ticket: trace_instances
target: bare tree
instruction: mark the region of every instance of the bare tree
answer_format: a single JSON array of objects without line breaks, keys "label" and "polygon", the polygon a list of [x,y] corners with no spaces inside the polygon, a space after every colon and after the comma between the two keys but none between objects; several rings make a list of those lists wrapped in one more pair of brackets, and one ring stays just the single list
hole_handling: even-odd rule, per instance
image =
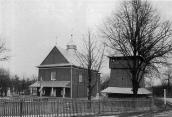
[{"label": "bare tree", "polygon": [[141,80],[142,80],[145,73],[158,72],[158,65],[167,63],[166,59],[171,52],[172,50],[172,40],[170,40],[171,34],[172,36],[171,23],[168,21],[161,21],[160,17],[155,9],[153,9],[151,5],[148,1],[144,0],[131,0],[129,1],[124,1],[121,5],[121,9],[116,13],[112,13],[112,14],[105,23],[103,30],[102,29],[103,34],[107,40],[107,44],[111,49],[115,51],[117,55],[128,57],[128,56],[132,56],[132,64],[128,64],[130,71],[131,75],[132,75],[131,79],[133,90],[133,94],[137,95],[138,90]]},{"label": "bare tree", "polygon": [[8,57],[7,52],[10,50],[6,48],[6,44],[4,40],[2,39],[0,39],[0,61],[8,60],[9,59],[9,55]]},{"label": "bare tree", "polygon": [[6,96],[7,95],[7,91],[11,84],[10,78],[10,74],[8,70],[1,68],[0,69],[0,96]]},{"label": "bare tree", "polygon": [[95,86],[96,86],[97,82],[100,79],[94,78],[93,79],[93,74],[95,73],[99,73],[99,72],[102,67],[102,66],[104,59],[104,54],[105,46],[104,44],[100,45],[98,45],[98,44],[95,40],[95,36],[89,31],[88,30],[88,34],[87,36],[89,37],[85,37],[88,39],[83,39],[83,52],[81,53],[77,53],[77,55],[79,59],[81,66],[87,69],[88,81],[88,86],[87,84],[88,92],[88,100],[91,100],[92,91]]},{"label": "bare tree", "polygon": [[[2,95],[4,91],[6,96],[7,90],[8,87],[9,89],[10,83],[9,71],[6,70],[1,68],[0,71],[0,91],[1,95]],[[4,61],[8,59],[10,57],[6,55],[6,52],[9,50],[6,48],[6,44],[3,39],[0,39],[0,61]]]}]

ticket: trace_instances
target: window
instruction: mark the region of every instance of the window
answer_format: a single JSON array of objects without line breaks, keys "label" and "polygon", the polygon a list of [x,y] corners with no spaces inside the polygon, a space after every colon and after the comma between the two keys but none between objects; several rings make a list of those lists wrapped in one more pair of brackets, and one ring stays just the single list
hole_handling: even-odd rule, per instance
[{"label": "window", "polygon": [[79,83],[83,82],[83,79],[82,74],[79,74]]},{"label": "window", "polygon": [[56,72],[51,72],[51,80],[56,80]]}]

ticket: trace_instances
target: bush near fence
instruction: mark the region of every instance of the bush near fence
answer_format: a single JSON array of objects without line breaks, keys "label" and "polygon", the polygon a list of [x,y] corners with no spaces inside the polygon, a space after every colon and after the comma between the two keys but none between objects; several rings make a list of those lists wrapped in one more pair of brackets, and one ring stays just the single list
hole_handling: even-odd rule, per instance
[{"label": "bush near fence", "polygon": [[[0,116],[3,117],[9,116],[14,117],[16,116],[21,117],[36,117],[42,115],[46,115],[46,117],[57,117],[62,116],[62,117],[91,115],[113,114],[117,114],[127,112],[136,112],[147,111],[151,110],[152,105],[152,101],[150,98],[144,99],[138,99],[134,98],[128,99],[111,99],[95,100],[89,101],[87,100],[73,99],[45,98],[35,98],[28,100],[30,99],[5,100],[1,100],[0,103]],[[89,108],[89,107],[90,102],[91,104],[91,108]]]}]

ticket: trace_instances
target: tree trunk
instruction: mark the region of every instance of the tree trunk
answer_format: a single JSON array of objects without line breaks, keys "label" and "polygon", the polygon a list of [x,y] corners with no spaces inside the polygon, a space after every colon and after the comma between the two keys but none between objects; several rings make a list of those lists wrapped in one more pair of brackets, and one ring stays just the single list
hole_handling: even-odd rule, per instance
[{"label": "tree trunk", "polygon": [[91,69],[88,69],[88,100],[91,100]]},{"label": "tree trunk", "polygon": [[89,100],[88,104],[88,108],[91,108],[91,92],[92,94],[91,89],[91,69],[88,68],[88,102]]},{"label": "tree trunk", "polygon": [[133,78],[132,82],[133,90],[132,88],[133,94],[136,98],[137,97],[139,85],[136,79]]}]

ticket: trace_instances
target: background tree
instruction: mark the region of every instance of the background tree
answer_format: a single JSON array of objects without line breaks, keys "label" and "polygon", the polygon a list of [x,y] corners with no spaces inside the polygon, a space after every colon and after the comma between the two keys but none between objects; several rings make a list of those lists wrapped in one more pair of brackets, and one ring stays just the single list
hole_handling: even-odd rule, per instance
[{"label": "background tree", "polygon": [[7,52],[10,50],[6,48],[6,44],[4,40],[2,39],[0,39],[0,61],[8,60],[9,59],[9,55],[8,57]]},{"label": "background tree", "polygon": [[30,93],[29,88],[29,86],[35,82],[36,82],[36,80],[34,76],[31,78],[27,78],[23,76],[23,78],[20,77],[16,75],[14,75],[11,79],[11,86],[10,86],[12,90],[11,91],[15,94],[20,94],[18,95],[22,94],[27,95]]},{"label": "background tree", "polygon": [[78,58],[80,62],[81,66],[87,69],[88,81],[88,100],[91,100],[91,96],[93,88],[96,86],[98,80],[96,76],[95,82],[94,80],[93,82],[94,77],[93,79],[93,71],[99,72],[102,66],[104,59],[104,52],[105,48],[104,44],[102,45],[98,45],[97,41],[96,43],[96,39],[95,35],[93,35],[89,30],[88,32],[87,39],[83,39],[83,49],[82,53],[77,53]]},{"label": "background tree", "polygon": [[[8,94],[7,93],[7,88],[9,88],[10,84],[10,80],[9,71],[6,70],[2,68],[0,68],[0,90],[1,96]],[[2,39],[0,39],[0,61],[4,61],[10,58],[8,57],[10,56],[7,56],[8,49],[6,48],[6,44],[4,40]]]},{"label": "background tree", "polygon": [[165,64],[167,62],[166,59],[171,52],[172,50],[172,40],[170,40],[171,34],[172,36],[171,23],[168,21],[161,21],[160,17],[155,9],[153,9],[151,5],[148,1],[144,0],[132,0],[128,1],[124,1],[121,6],[120,10],[116,13],[112,13],[112,14],[105,23],[104,27],[102,31],[104,36],[107,40],[107,44],[115,53],[115,55],[119,55],[127,57],[128,56],[133,56],[132,63],[128,62],[128,66],[130,70],[130,72],[132,76],[131,80],[133,89],[133,94],[137,95],[138,90],[141,80],[142,80],[145,73],[150,73],[154,72],[157,73],[158,69],[157,69],[159,65]]},{"label": "background tree", "polygon": [[9,89],[11,84],[10,78],[9,71],[2,68],[0,68],[0,95],[2,96],[6,96],[7,94],[8,87]]},{"label": "background tree", "polygon": [[19,76],[15,75],[11,78],[11,85],[12,83],[11,87],[12,91],[16,93],[17,94],[19,94],[20,90],[20,81]]}]

